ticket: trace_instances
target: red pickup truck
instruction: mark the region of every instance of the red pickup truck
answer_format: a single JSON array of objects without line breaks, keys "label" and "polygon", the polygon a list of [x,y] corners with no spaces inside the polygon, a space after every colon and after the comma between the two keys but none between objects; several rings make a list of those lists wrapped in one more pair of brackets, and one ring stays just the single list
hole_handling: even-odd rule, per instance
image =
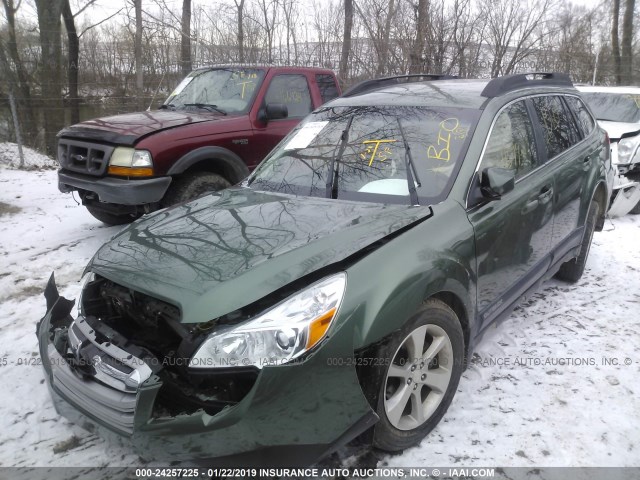
[{"label": "red pickup truck", "polygon": [[334,73],[330,70],[314,68],[243,66],[212,66],[195,70],[180,83],[158,110],[119,115],[85,121],[62,130],[58,135],[59,189],[65,193],[78,191],[83,204],[94,217],[109,225],[128,223],[145,213],[196,197],[208,191],[219,190],[241,181],[300,120],[320,105],[341,94]]}]

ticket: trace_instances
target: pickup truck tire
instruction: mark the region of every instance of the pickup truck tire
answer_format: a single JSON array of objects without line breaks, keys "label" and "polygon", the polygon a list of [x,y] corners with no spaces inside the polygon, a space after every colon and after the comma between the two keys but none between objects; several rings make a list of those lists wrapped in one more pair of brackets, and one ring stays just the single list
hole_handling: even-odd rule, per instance
[{"label": "pickup truck tire", "polygon": [[588,212],[585,226],[585,230],[578,257],[562,264],[556,275],[556,279],[573,283],[577,282],[581,278],[585,268],[587,259],[589,253],[596,222],[599,214],[600,207],[597,202],[592,201]]},{"label": "pickup truck tire", "polygon": [[132,222],[142,215],[126,214],[116,214],[110,213],[94,207],[86,206],[86,207],[89,212],[93,217],[109,226],[122,225],[127,224]]},{"label": "pickup truck tire", "polygon": [[231,186],[231,183],[223,177],[217,174],[208,172],[195,172],[193,173],[187,173],[173,180],[166,194],[162,201],[163,206],[166,207],[191,200],[210,192],[222,190]]}]

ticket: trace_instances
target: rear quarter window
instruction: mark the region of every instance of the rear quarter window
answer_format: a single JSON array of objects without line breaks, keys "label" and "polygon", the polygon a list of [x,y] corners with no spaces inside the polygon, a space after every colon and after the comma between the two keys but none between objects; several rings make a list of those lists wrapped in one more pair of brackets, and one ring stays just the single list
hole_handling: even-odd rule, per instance
[{"label": "rear quarter window", "polygon": [[323,74],[317,74],[315,78],[318,86],[321,97],[323,104],[339,96],[339,91],[337,86],[333,75]]},{"label": "rear quarter window", "polygon": [[543,133],[544,142],[547,150],[548,159],[552,159],[571,147],[579,141],[577,128],[573,119],[563,104],[561,96],[546,96],[534,97],[532,101],[540,123]]},{"label": "rear quarter window", "polygon": [[568,96],[565,99],[569,107],[574,113],[580,130],[582,134],[583,138],[589,135],[595,127],[595,121],[582,100],[576,97]]}]

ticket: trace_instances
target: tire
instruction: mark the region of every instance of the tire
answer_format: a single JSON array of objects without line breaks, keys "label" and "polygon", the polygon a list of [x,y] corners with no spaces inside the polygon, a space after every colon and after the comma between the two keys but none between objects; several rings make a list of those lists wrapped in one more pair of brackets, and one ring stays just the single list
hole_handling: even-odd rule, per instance
[{"label": "tire", "polygon": [[640,200],[630,211],[631,214],[640,214]]},{"label": "tire", "polygon": [[195,172],[185,174],[173,180],[166,194],[162,201],[162,205],[166,207],[191,200],[210,192],[222,190],[231,186],[230,182],[218,174],[206,172]]},{"label": "tire", "polygon": [[130,223],[142,216],[138,214],[114,214],[94,207],[86,206],[87,210],[93,217],[109,226],[122,225]]},{"label": "tire", "polygon": [[585,230],[578,257],[562,264],[555,277],[560,280],[572,283],[576,282],[582,277],[586,264],[587,258],[589,253],[596,222],[599,214],[600,207],[597,202],[592,201],[588,212],[585,226]]},{"label": "tire", "polygon": [[[377,413],[380,419],[374,428],[373,445],[380,449],[391,452],[397,452],[418,444],[440,421],[451,403],[464,368],[464,338],[459,320],[453,310],[440,300],[432,299],[426,301],[416,313],[378,352],[381,366],[377,367],[380,385],[377,395]],[[436,345],[440,346],[433,357],[430,349]],[[424,340],[423,347],[419,347],[419,338]],[[430,355],[431,362],[423,356]]]}]

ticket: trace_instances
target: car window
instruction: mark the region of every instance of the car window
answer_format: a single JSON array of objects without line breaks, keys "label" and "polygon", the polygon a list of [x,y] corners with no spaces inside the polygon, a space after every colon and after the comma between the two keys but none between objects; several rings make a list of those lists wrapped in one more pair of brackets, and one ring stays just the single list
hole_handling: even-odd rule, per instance
[{"label": "car window", "polygon": [[547,149],[548,159],[552,159],[578,142],[577,134],[577,130],[572,118],[568,113],[563,104],[559,96],[541,96],[532,98],[533,104],[543,131],[544,142]]},{"label": "car window", "polygon": [[324,74],[317,74],[315,78],[320,92],[321,97],[323,104],[339,96],[339,94],[335,79],[332,75]]},{"label": "car window", "polygon": [[498,167],[510,169],[516,171],[516,178],[520,178],[535,168],[538,163],[533,127],[524,101],[519,101],[509,106],[500,113],[492,129],[481,164],[481,171],[488,167]]},{"label": "car window", "polygon": [[266,94],[265,99],[265,103],[280,103],[286,105],[288,109],[288,117],[293,118],[306,116],[312,109],[310,93],[306,77],[302,75],[288,74],[282,74],[273,78]]},{"label": "car window", "polygon": [[588,136],[593,130],[595,126],[595,122],[582,100],[576,97],[570,96],[566,96],[565,99],[567,103],[574,113],[578,122],[579,127],[583,137]]},{"label": "car window", "polygon": [[408,203],[410,194],[409,187],[412,178],[420,202],[429,203],[443,199],[459,168],[479,115],[479,110],[451,108],[354,106],[350,107],[326,107],[309,116],[281,142],[278,148],[260,164],[248,181],[249,186],[258,190],[309,196],[328,197],[327,185],[335,184],[337,198],[341,199],[387,203]]}]

